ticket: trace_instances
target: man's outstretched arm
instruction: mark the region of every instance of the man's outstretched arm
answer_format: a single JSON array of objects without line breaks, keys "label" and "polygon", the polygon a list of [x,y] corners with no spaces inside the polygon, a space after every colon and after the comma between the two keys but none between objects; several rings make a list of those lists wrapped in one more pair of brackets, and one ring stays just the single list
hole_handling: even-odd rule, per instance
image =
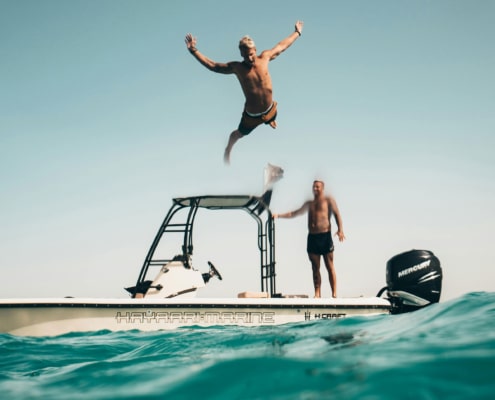
[{"label": "man's outstretched arm", "polygon": [[270,60],[274,59],[283,52],[294,43],[296,39],[297,39],[302,35],[303,25],[303,21],[297,21],[295,25],[294,32],[284,39],[275,45],[272,49],[263,52],[269,55]]},{"label": "man's outstretched arm", "polygon": [[293,218],[306,212],[309,206],[309,202],[306,202],[298,209],[290,212],[278,214],[272,214],[273,218]]},{"label": "man's outstretched arm", "polygon": [[197,40],[192,34],[188,33],[185,38],[186,47],[191,54],[204,66],[211,71],[219,73],[228,74],[234,73],[231,63],[218,63],[210,59],[199,51],[196,46]]}]

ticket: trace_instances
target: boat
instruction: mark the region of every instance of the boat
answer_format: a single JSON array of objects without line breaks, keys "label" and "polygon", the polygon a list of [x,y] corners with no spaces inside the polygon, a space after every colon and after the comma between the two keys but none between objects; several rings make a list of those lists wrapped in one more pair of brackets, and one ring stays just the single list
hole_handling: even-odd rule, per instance
[{"label": "boat", "polygon": [[[306,295],[281,293],[276,289],[275,224],[269,205],[272,193],[270,188],[262,196],[246,195],[206,195],[175,198],[158,231],[146,256],[135,284],[127,288],[130,298],[62,298],[0,299],[0,333],[31,336],[54,336],[72,332],[137,330],[146,331],[175,329],[194,326],[204,327],[221,325],[264,326],[362,316],[408,312],[418,309],[439,301],[441,292],[442,270],[438,258],[429,250],[411,250],[392,257],[387,263],[386,270],[387,285],[374,297],[336,298],[310,298]],[[194,226],[198,215],[207,211],[217,212],[223,210],[236,210],[247,212],[257,224],[257,241],[259,254],[260,292],[240,292],[236,298],[202,298],[197,296],[211,279],[223,279],[218,269],[209,261],[209,271],[202,273],[192,265]],[[164,255],[161,249],[173,235],[179,244],[174,254]]]}]

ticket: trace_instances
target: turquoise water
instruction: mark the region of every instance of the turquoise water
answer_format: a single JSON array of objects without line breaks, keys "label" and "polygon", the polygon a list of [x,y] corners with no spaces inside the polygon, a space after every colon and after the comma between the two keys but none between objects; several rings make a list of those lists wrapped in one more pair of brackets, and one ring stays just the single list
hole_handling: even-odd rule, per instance
[{"label": "turquoise water", "polygon": [[194,328],[149,333],[104,331],[39,338],[0,335],[0,398],[5,399],[185,399],[191,398],[222,399],[438,399],[495,399],[495,293],[471,293],[457,299],[404,315],[315,321],[282,326],[251,328],[228,327]]}]

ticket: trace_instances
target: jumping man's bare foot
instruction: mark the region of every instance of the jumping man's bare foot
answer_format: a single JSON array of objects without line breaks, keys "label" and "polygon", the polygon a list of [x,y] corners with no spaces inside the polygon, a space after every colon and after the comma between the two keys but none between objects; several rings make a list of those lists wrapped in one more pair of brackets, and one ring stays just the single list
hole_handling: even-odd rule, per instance
[{"label": "jumping man's bare foot", "polygon": [[230,165],[230,149],[226,148],[224,154],[224,162],[226,165]]}]

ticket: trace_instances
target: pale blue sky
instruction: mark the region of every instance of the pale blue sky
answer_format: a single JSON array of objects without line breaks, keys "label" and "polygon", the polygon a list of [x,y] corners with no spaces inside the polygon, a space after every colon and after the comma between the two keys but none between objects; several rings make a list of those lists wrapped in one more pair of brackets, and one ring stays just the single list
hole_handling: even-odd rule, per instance
[{"label": "pale blue sky", "polygon": [[[185,1],[0,1],[0,282],[0,297],[71,296],[126,297],[123,287],[134,284],[147,250],[174,196],[201,194],[260,194],[263,168],[268,161],[285,168],[285,178],[277,184],[271,207],[278,213],[294,209],[311,196],[312,178],[323,177],[340,205],[348,241],[335,247],[340,296],[374,295],[385,282],[385,263],[394,254],[414,248],[432,249],[440,259],[444,270],[444,300],[474,290],[495,290],[495,277],[492,253],[495,194],[495,52],[494,1]],[[224,167],[222,157],[228,134],[238,125],[244,98],[235,77],[207,72],[185,49],[183,38],[188,31],[198,37],[198,48],[215,61],[239,60],[237,42],[242,35],[251,34],[260,50],[271,47],[292,32],[297,18],[305,22],[302,38],[270,65],[274,86],[274,97],[279,103],[278,130],[261,126],[234,148],[231,168]],[[206,271],[206,260],[214,261],[226,279],[210,283],[205,296],[229,296],[241,291],[259,289],[255,224],[245,214],[200,214],[197,219],[195,267]],[[311,273],[305,250],[306,222],[303,218],[277,221],[278,290],[288,293],[312,293]],[[323,294],[330,294],[325,272]]]}]

